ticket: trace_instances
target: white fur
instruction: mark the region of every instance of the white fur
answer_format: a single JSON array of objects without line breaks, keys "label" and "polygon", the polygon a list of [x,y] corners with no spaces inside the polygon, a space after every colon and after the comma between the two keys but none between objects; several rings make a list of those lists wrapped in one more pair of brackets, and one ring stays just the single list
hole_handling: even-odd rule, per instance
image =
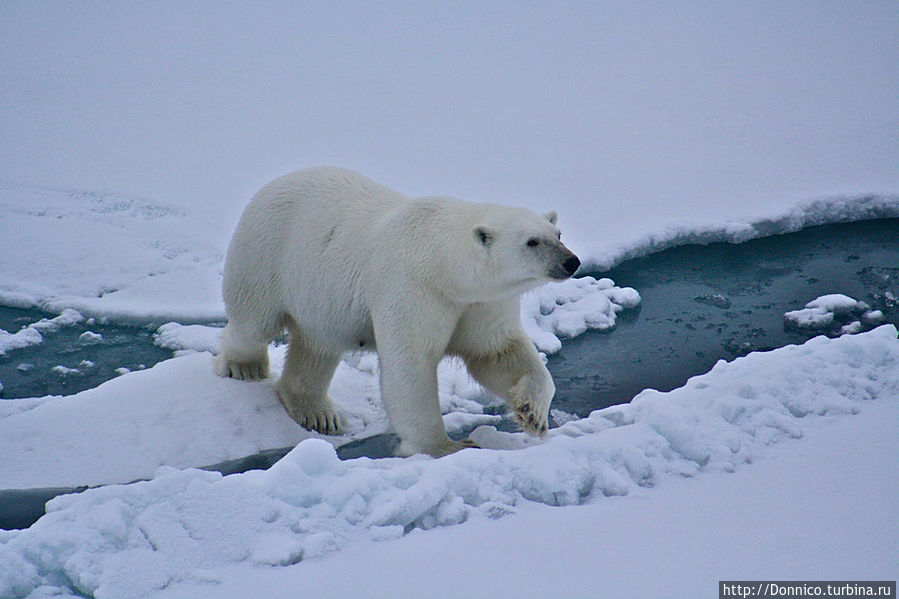
[{"label": "white fur", "polygon": [[476,380],[505,400],[529,433],[544,434],[555,385],[521,326],[518,295],[548,280],[567,278],[578,261],[560,241],[554,212],[541,217],[524,209],[438,198],[412,200],[349,170],[319,167],[284,176],[261,189],[246,208],[229,247],[225,265],[223,290],[228,320],[216,366],[218,375],[250,380],[268,377],[267,344],[286,328],[290,334],[288,357],[276,390],[289,415],[304,427],[330,434],[340,431],[340,417],[326,391],[343,352],[376,348],[380,362],[382,400],[401,443],[398,454],[426,453],[437,456],[475,445],[470,441],[452,442],[444,431],[437,395],[437,364],[444,355],[461,356]]}]

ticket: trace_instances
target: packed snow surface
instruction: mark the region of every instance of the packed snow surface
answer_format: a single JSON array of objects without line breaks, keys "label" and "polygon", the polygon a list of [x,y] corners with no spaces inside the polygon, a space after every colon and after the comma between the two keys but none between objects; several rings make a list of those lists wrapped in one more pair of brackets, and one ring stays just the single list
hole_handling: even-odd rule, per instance
[{"label": "packed snow surface", "polygon": [[[502,517],[529,503],[559,506],[598,502],[609,496],[622,496],[675,479],[732,471],[763,457],[771,444],[784,439],[797,439],[818,417],[856,414],[870,400],[893,402],[899,394],[899,343],[895,326],[885,325],[870,332],[831,339],[817,336],[806,343],[719,363],[709,372],[668,393],[646,390],[628,404],[604,409],[555,429],[542,441],[482,425],[472,435],[484,449],[463,451],[439,460],[428,458],[338,460],[333,446],[319,439],[307,439],[269,470],[226,476],[204,471],[161,468],[151,481],[104,487],[50,500],[47,514],[27,530],[0,532],[0,596],[88,594],[97,597],[138,597],[176,582],[204,582],[208,569],[233,565],[278,566],[319,557],[358,543],[395,538],[413,530]],[[136,380],[139,373],[116,381]],[[201,353],[180,360],[204,358]]]},{"label": "packed snow surface", "polygon": [[119,194],[51,189],[0,183],[0,304],[21,307],[36,307],[58,313],[70,307],[86,315],[125,320],[137,319],[146,320],[219,320],[224,316],[220,296],[223,247],[228,242],[225,234],[217,232],[201,219],[178,207]]},{"label": "packed snow surface", "polygon": [[[323,559],[307,560],[289,567],[228,566],[203,573],[207,581],[173,585],[149,596],[155,599],[220,599],[226,597],[264,597],[268,599],[295,599],[300,588],[304,599],[331,599],[335,597],[389,597],[393,599],[421,599],[423,589],[438,589],[441,597],[542,599],[550,596],[571,599],[658,599],[715,597],[717,580],[894,580],[899,552],[899,496],[899,471],[894,465],[899,446],[895,423],[899,422],[899,401],[867,402],[857,416],[818,419],[818,425],[806,428],[802,439],[767,447],[764,457],[733,473],[715,473],[693,478],[669,477],[654,487],[636,488],[627,496],[562,508],[533,503],[517,505],[514,517],[470,522],[425,532],[416,530],[395,541],[357,544]],[[526,568],[526,575],[509,575],[509,563]]]}]

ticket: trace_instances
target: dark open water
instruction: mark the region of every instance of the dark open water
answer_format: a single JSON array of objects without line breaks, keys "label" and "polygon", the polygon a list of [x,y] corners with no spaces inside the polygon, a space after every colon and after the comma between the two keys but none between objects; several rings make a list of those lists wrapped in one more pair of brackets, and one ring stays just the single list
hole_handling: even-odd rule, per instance
[{"label": "dark open water", "polygon": [[799,309],[818,296],[840,292],[883,311],[887,322],[899,325],[899,311],[894,298],[899,297],[899,218],[856,223],[820,226],[792,234],[770,237],[737,244],[717,243],[704,246],[683,246],[627,262],[601,275],[612,278],[617,285],[636,288],[643,298],[639,310],[622,313],[616,330],[606,333],[590,332],[566,341],[561,352],[549,358],[549,367],[559,390],[554,407],[585,416],[592,410],[627,401],[646,387],[666,391],[683,385],[689,377],[706,372],[720,359],[730,360],[755,350],[768,350],[805,341],[811,335],[784,327],[783,313]]}]

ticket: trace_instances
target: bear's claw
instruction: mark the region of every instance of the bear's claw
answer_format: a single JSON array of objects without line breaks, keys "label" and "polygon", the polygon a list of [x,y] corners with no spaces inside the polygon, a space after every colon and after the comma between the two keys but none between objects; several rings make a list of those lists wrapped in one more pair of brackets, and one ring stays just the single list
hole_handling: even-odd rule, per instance
[{"label": "bear's claw", "polygon": [[548,430],[548,424],[547,419],[534,414],[534,412],[520,408],[514,411],[514,418],[518,421],[521,426],[523,431],[534,436],[544,436]]},{"label": "bear's claw", "polygon": [[[533,381],[524,378],[510,390],[511,399],[512,415],[526,433],[535,436],[544,436],[548,430],[548,421],[549,401],[540,401],[540,394],[536,391]],[[547,394],[550,399],[552,394]]]},{"label": "bear's claw", "polygon": [[479,445],[471,439],[467,438],[458,441],[451,441],[449,445],[442,447],[438,450],[430,453],[435,457],[439,457],[451,454],[464,449],[471,448],[480,449]]},{"label": "bear's claw", "polygon": [[326,435],[336,435],[341,433],[343,428],[340,415],[335,411],[329,410],[325,410],[320,412],[313,412],[302,414],[290,414],[293,419],[304,428]]},{"label": "bear's claw", "polygon": [[436,458],[442,457],[464,449],[471,448],[480,449],[479,445],[471,439],[467,438],[458,441],[449,440],[448,441],[430,449],[417,448],[406,443],[401,443],[394,454],[398,457],[407,457],[417,454],[426,454]]},{"label": "bear's claw", "polygon": [[269,369],[267,359],[254,361],[242,362],[227,359],[222,355],[218,355],[214,363],[214,367],[216,374],[224,378],[232,378],[237,380],[252,381],[262,380],[269,377]]},{"label": "bear's claw", "polygon": [[[343,423],[341,415],[333,405],[309,405],[308,401],[304,404],[298,401],[289,401],[294,399],[290,395],[286,396],[280,390],[278,394],[279,399],[284,406],[289,416],[305,429],[327,435],[337,435],[343,433]],[[326,403],[331,404],[330,400]]]}]

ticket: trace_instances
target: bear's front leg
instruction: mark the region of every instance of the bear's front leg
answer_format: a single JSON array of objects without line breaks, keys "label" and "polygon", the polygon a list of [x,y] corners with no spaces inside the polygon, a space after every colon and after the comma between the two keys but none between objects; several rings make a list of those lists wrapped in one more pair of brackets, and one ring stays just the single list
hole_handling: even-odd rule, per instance
[{"label": "bear's front leg", "polygon": [[391,423],[401,442],[395,454],[403,457],[421,453],[439,457],[470,447],[478,447],[471,439],[453,441],[448,437],[441,414],[438,395],[437,366],[439,359],[436,351],[429,351],[419,345],[384,340],[382,336],[377,341],[380,364],[381,395]]},{"label": "bear's front leg", "polygon": [[525,432],[537,436],[542,436],[548,431],[549,408],[555,392],[555,387],[550,374],[530,340],[522,331],[511,336],[498,351],[488,352],[459,352],[465,360],[471,375],[487,389],[505,400],[513,415]]},{"label": "bear's front leg", "polygon": [[529,434],[536,436],[544,436],[548,430],[549,409],[555,392],[554,384],[548,371],[541,362],[539,370],[544,372],[532,372],[523,376],[513,385],[509,388],[507,400],[523,430]]}]

